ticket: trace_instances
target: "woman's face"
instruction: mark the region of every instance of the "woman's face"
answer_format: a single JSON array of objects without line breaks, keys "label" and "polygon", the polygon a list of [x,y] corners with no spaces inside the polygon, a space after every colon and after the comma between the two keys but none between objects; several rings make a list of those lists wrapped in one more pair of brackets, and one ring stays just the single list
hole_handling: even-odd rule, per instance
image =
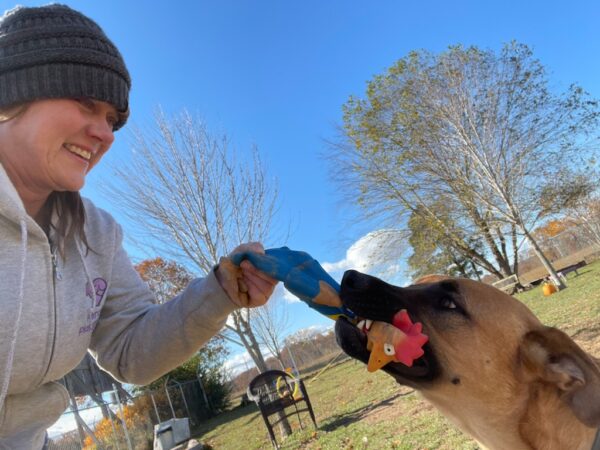
[{"label": "woman's face", "polygon": [[114,107],[107,103],[85,98],[83,99],[51,99],[32,102],[22,113],[10,120],[0,123],[0,159],[16,187],[47,196],[54,191],[78,191],[83,187],[86,174],[95,166],[110,147],[114,139],[113,126],[119,117]]}]

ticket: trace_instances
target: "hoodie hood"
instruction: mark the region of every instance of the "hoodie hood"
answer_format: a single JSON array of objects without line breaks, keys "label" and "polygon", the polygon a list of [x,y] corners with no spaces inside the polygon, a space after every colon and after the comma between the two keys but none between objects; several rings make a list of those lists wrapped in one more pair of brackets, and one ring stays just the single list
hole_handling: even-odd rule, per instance
[{"label": "hoodie hood", "polygon": [[20,324],[23,306],[24,287],[27,255],[27,244],[28,234],[27,225],[28,219],[32,221],[26,212],[23,203],[2,165],[0,163],[0,214],[6,218],[16,220],[20,229],[21,240],[19,264],[20,264],[20,273],[19,282],[16,290],[17,304],[15,318],[9,322],[14,324],[14,329],[8,333],[9,339],[8,352],[4,355],[0,354],[0,411],[2,410],[7,393],[13,365],[15,348]]}]

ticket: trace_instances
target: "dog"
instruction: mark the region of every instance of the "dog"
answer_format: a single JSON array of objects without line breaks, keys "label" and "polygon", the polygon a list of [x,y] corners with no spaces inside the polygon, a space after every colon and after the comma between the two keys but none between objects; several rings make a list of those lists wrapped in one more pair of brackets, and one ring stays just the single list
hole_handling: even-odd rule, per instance
[{"label": "dog", "polygon": [[[392,318],[399,310],[406,309],[412,320],[423,324],[423,332],[430,338],[423,348],[425,354],[410,366],[391,362],[382,368],[399,383],[416,389],[443,414],[484,447],[494,450],[530,450],[534,449],[563,450],[587,450],[600,447],[600,367],[597,361],[583,351],[568,335],[557,329],[544,326],[524,304],[490,285],[468,279],[428,276],[405,288],[393,286],[375,277],[351,270],[344,273],[340,294],[342,303],[361,318],[391,323]],[[336,320],[336,338],[340,347],[350,356],[367,364],[369,358],[366,333],[344,318]]]}]

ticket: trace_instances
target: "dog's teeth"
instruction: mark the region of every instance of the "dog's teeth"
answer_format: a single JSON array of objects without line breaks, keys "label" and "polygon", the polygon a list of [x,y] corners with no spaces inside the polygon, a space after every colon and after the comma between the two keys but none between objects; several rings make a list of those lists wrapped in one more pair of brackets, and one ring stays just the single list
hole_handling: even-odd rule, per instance
[{"label": "dog's teeth", "polygon": [[362,331],[365,324],[365,320],[362,320],[355,326]]},{"label": "dog's teeth", "polygon": [[371,326],[373,322],[373,320],[368,320],[367,318],[366,323],[366,329],[369,330],[370,330]]}]

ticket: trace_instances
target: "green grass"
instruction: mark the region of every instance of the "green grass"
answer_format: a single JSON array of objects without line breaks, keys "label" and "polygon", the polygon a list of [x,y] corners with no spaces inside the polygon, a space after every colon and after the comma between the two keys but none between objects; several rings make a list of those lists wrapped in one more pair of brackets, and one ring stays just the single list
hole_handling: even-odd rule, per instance
[{"label": "green grass", "polygon": [[[478,449],[477,444],[459,431],[416,393],[408,388],[399,386],[383,372],[368,373],[363,364],[349,360],[331,368],[314,380],[312,374],[305,379],[319,428],[315,430],[306,414],[302,415],[306,430],[300,430],[297,421],[292,421],[294,433],[285,440],[281,448],[290,449],[429,449],[457,450],[462,449]],[[597,338],[600,331],[598,320],[600,313],[600,261],[580,269],[580,275],[570,274],[566,290],[544,297],[540,286],[517,296],[546,324],[558,327],[572,336],[582,347],[596,356],[600,355],[600,345]],[[195,437],[217,449],[267,449],[271,447],[266,429],[257,408],[253,404],[226,412],[206,422],[198,429]]]},{"label": "green grass", "polygon": [[557,326],[567,333],[572,334],[588,329],[598,329],[598,319],[600,312],[600,278],[598,273],[600,269],[600,260],[581,269],[578,276],[573,272],[568,275],[567,283],[569,287],[565,290],[555,293],[548,297],[542,296],[541,287],[517,295],[540,319],[545,324],[551,326]]}]

